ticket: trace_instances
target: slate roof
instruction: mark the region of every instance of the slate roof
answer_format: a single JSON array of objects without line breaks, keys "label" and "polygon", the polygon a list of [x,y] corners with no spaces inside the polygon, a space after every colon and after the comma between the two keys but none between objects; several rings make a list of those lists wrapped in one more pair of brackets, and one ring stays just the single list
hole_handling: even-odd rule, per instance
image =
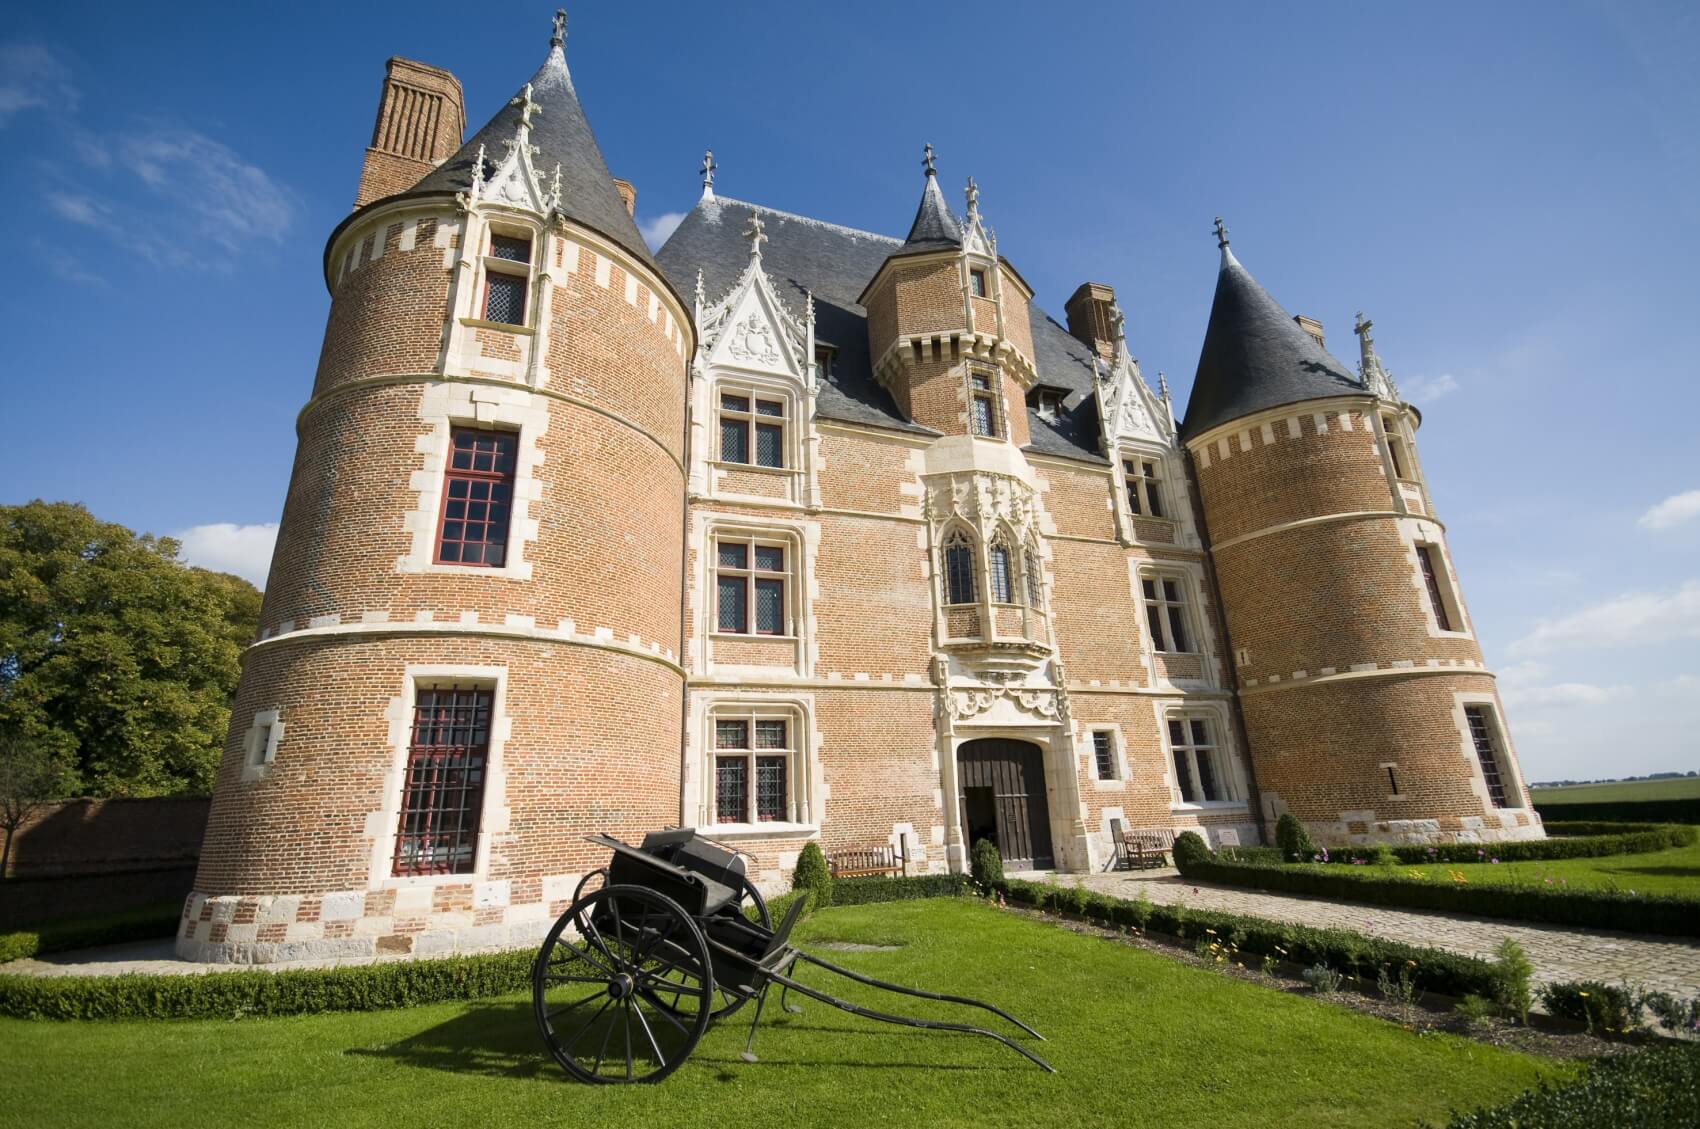
[{"label": "slate roof", "polygon": [[961,228],[945,201],[935,173],[929,169],[926,175],[924,192],[909,234],[902,247],[904,253],[956,248],[961,246]]},{"label": "slate roof", "polygon": [[1362,384],[1284,311],[1224,246],[1223,259],[1197,371],[1179,434],[1186,441],[1215,427],[1262,410],[1310,400],[1364,391]]},{"label": "slate roof", "polygon": [[[856,300],[887,258],[904,247],[899,240],[722,197],[706,197],[695,206],[656,255],[662,270],[680,293],[693,293],[698,269],[703,272],[705,293],[710,301],[721,299],[736,281],[749,261],[749,245],[743,234],[752,213],[760,212],[768,239],[763,249],[763,268],[793,313],[802,314],[805,289],[814,295],[817,341],[835,348],[832,368],[817,395],[817,412],[824,417],[922,434],[935,432],[905,420],[887,391],[874,380],[867,336],[866,311]],[[1034,306],[1031,321],[1040,383],[1069,390],[1062,413],[1053,425],[1028,408],[1032,440],[1029,450],[1103,463],[1089,349]]]},{"label": "slate roof", "polygon": [[[541,109],[533,114],[530,137],[539,150],[532,162],[548,183],[558,162],[561,168],[561,211],[571,219],[614,241],[645,265],[657,265],[621,199],[576,94],[561,45],[553,44],[543,65],[530,80],[533,100]],[[480,145],[485,147],[487,166],[492,167],[508,152],[502,143],[514,139],[520,108],[508,103],[456,153],[401,196],[464,192],[470,187],[472,170]]]}]

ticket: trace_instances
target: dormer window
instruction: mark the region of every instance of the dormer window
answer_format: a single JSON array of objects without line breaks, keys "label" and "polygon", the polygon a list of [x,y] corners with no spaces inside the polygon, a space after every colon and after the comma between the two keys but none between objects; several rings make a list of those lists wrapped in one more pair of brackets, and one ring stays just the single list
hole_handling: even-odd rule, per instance
[{"label": "dormer window", "polygon": [[1382,422],[1390,460],[1395,477],[1399,479],[1412,479],[1403,433],[1397,421],[1391,416],[1383,415]]},{"label": "dormer window", "polygon": [[983,298],[988,296],[987,278],[986,271],[979,268],[971,268],[969,272],[969,282],[971,296]]},{"label": "dormer window", "polygon": [[485,280],[481,316],[484,321],[505,325],[522,326],[526,324],[527,304],[532,256],[532,241],[529,237],[492,233],[485,259]]},{"label": "dormer window", "polygon": [[1135,516],[1166,517],[1163,497],[1159,464],[1155,460],[1143,459],[1124,459],[1123,464],[1126,496],[1130,513]]},{"label": "dormer window", "polygon": [[785,467],[785,402],[741,392],[725,392],[720,395],[720,458],[722,462],[777,468]]},{"label": "dormer window", "polygon": [[1046,386],[1039,386],[1033,391],[1031,403],[1037,414],[1043,419],[1053,422],[1059,419],[1062,413],[1067,394],[1067,390]]},{"label": "dormer window", "polygon": [[815,361],[819,379],[830,379],[832,373],[835,350],[834,346],[817,344],[815,355]]},{"label": "dormer window", "polygon": [[970,421],[972,433],[979,436],[998,437],[998,417],[993,373],[982,371],[972,371],[970,375],[971,398],[970,409]]}]

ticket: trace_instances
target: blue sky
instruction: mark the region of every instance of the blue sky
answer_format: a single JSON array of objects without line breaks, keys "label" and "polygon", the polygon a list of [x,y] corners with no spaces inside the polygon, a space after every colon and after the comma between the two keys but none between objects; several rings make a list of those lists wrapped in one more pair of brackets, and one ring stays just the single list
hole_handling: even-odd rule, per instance
[{"label": "blue sky", "polygon": [[[1218,261],[1209,221],[1224,215],[1240,259],[1287,309],[1321,319],[1334,353],[1353,364],[1352,312],[1369,312],[1383,359],[1426,418],[1418,443],[1489,662],[1500,672],[1514,735],[1530,779],[1700,769],[1700,445],[1696,439],[1700,224],[1700,9],[1688,4],[1165,5],[673,4],[579,4],[570,11],[568,63],[613,172],[637,183],[639,220],[657,233],[696,200],[701,150],[715,148],[721,194],[901,236],[918,200],[920,144],[933,142],[954,200],[971,173],[1001,244],[1052,312],[1086,278],[1116,286],[1147,376],[1164,370],[1183,404],[1197,358]],[[0,222],[13,267],[0,291],[0,323],[8,327],[0,502],[70,498],[134,528],[184,535],[189,559],[262,577],[324,328],[323,240],[350,206],[387,56],[401,54],[451,69],[463,82],[476,129],[543,59],[551,4],[11,5],[0,19],[0,141],[11,202]]]}]

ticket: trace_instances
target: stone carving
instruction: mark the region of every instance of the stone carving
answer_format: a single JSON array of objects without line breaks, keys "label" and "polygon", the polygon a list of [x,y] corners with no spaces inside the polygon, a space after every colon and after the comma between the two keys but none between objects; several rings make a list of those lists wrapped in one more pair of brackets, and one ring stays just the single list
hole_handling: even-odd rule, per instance
[{"label": "stone carving", "polygon": [[929,477],[926,498],[926,514],[932,520],[940,522],[954,518],[964,519],[983,531],[989,531],[1000,524],[1008,524],[1024,539],[1035,524],[1035,511],[1032,490],[1017,478],[982,471]]},{"label": "stone carving", "polygon": [[1030,689],[1005,685],[1006,686],[950,690],[946,703],[947,712],[954,722],[968,720],[991,709],[1001,700],[1007,699],[1024,712],[1051,721],[1061,721],[1064,709],[1059,701],[1058,691],[1051,689]]},{"label": "stone carving", "polygon": [[729,347],[730,353],[740,360],[755,362],[768,366],[777,366],[780,362],[780,353],[771,328],[758,312],[753,312],[734,328]]}]

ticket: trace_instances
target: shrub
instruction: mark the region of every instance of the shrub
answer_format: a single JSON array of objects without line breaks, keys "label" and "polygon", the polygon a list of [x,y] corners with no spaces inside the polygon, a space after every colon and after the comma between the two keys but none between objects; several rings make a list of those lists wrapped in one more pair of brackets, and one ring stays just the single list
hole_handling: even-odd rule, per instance
[{"label": "shrub", "polygon": [[1477,994],[1471,993],[1463,997],[1455,1007],[1455,1011],[1471,1026],[1484,1022],[1493,1014],[1496,1008],[1495,1003]]},{"label": "shrub", "polygon": [[0,934],[0,962],[21,959],[42,954],[171,937],[175,934],[181,919],[182,902],[175,901],[97,917],[66,920]]},{"label": "shrub", "polygon": [[1533,806],[1544,819],[1551,818],[1557,821],[1623,821],[1641,823],[1700,823],[1700,798],[1688,798],[1635,801],[1609,801],[1578,803],[1555,803],[1543,800],[1538,792],[1533,796]]},{"label": "shrub", "polygon": [[1562,1126],[1568,1129],[1686,1129],[1700,1123],[1700,1044],[1652,1047],[1635,1053],[1594,1060],[1581,1077],[1554,1085],[1544,1082],[1502,1106],[1466,1114],[1454,1114],[1447,1129],[1529,1129],[1533,1127]]},{"label": "shrub", "polygon": [[1685,1032],[1694,1033],[1700,1030],[1700,999],[1683,1000],[1665,991],[1652,991],[1642,995],[1641,1002],[1662,1026],[1673,1032]]},{"label": "shrub", "polygon": [[1636,993],[1626,986],[1612,986],[1599,981],[1551,982],[1540,989],[1540,1000],[1551,1014],[1583,1022],[1591,1033],[1597,1030],[1607,1034],[1626,1034],[1643,1026],[1642,1005]]},{"label": "shrub", "polygon": [[1291,812],[1285,812],[1278,818],[1276,830],[1276,842],[1282,853],[1283,858],[1288,862],[1307,861],[1316,853],[1316,849],[1303,824]]},{"label": "shrub", "polygon": [[1498,1003],[1521,1024],[1527,1025],[1528,1012],[1532,1003],[1531,980],[1534,969],[1523,948],[1511,938],[1504,938],[1498,947],[1494,964],[1499,979],[1500,993],[1496,998]]},{"label": "shrub", "polygon": [[[1349,848],[1323,854],[1322,861],[1343,864],[1373,862],[1389,853],[1398,864],[1458,863],[1542,861],[1653,852],[1692,845],[1700,838],[1700,829],[1688,826],[1588,822],[1547,824],[1547,829],[1553,837],[1540,840],[1514,841],[1485,844],[1459,843],[1425,846]],[[1312,861],[1315,855],[1308,855],[1296,861]]]},{"label": "shrub", "polygon": [[1571,887],[1487,884],[1476,885],[1463,881],[1444,884],[1363,867],[1245,864],[1214,858],[1182,867],[1186,877],[1231,885],[1365,903],[1678,936],[1700,936],[1700,898]]},{"label": "shrub", "polygon": [[834,883],[824,856],[818,842],[811,841],[805,844],[794,870],[792,886],[796,890],[809,890],[813,895],[813,907],[824,908],[834,903]]},{"label": "shrub", "polygon": [[1191,865],[1213,861],[1215,857],[1201,836],[1197,832],[1187,831],[1177,836],[1174,841],[1173,854],[1176,865],[1184,874]]},{"label": "shrub", "polygon": [[1303,979],[1319,994],[1327,995],[1338,992],[1343,982],[1343,975],[1321,961],[1307,968],[1301,974]]},{"label": "shrub", "polygon": [[1001,856],[995,843],[988,839],[980,839],[973,844],[971,852],[971,876],[976,883],[984,887],[992,887],[1003,881],[1004,875]]},{"label": "shrub", "polygon": [[832,882],[833,904],[842,906],[936,897],[950,897],[964,895],[970,888],[970,876],[956,874],[936,874],[909,877],[875,876],[836,880]]}]

